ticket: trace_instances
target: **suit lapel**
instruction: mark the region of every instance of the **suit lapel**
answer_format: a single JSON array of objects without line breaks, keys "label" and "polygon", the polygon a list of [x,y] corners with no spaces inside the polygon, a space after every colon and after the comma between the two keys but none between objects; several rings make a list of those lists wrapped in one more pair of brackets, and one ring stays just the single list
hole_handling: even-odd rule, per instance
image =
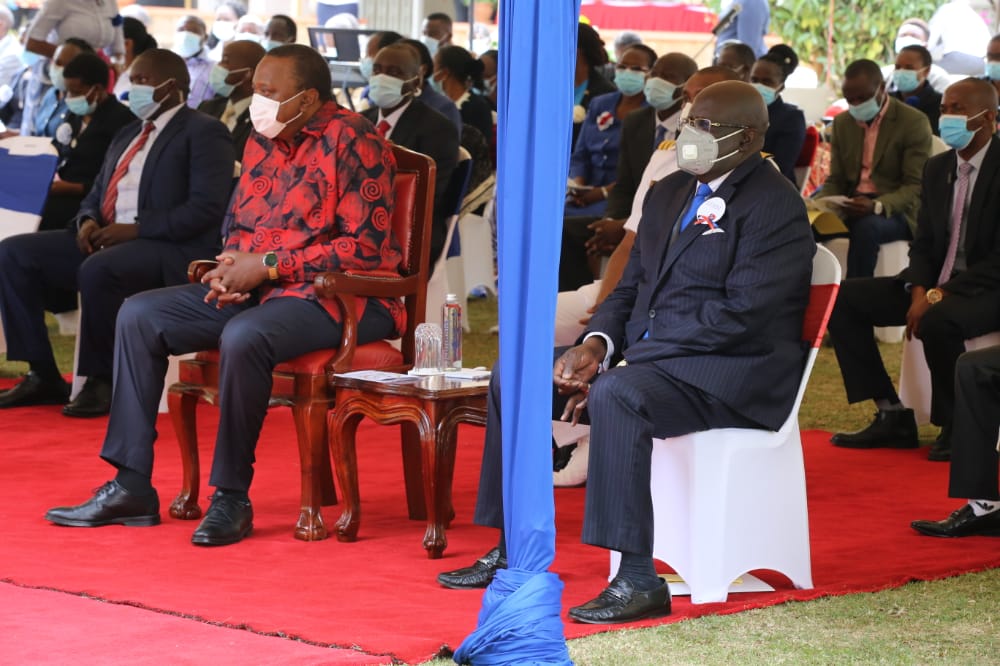
[{"label": "suit lapel", "polygon": [[[978,232],[981,226],[982,219],[985,214],[985,205],[988,192],[993,184],[993,176],[1000,167],[1000,140],[993,136],[989,144],[978,174],[976,174],[976,180],[966,218],[967,223],[965,247],[970,248],[975,247]],[[955,172],[955,163],[953,159],[950,174]]]},{"label": "suit lapel", "polygon": [[[706,229],[692,223],[678,235],[677,239],[667,248],[665,257],[657,277],[657,286],[663,281],[674,263]],[[738,184],[764,161],[758,154],[749,158],[735,169],[723,182],[710,198],[720,198],[728,204]],[[692,198],[694,190],[692,186],[688,196],[684,200],[684,208],[677,212],[670,227],[671,231]],[[719,226],[724,225],[727,221],[725,214],[720,220]],[[670,232],[668,229],[667,236],[668,241]]]},{"label": "suit lapel", "polygon": [[[885,151],[887,143],[895,136],[889,136],[894,134],[897,121],[897,104],[900,104],[894,98],[888,97],[886,101],[888,105],[885,114],[880,123],[872,159],[871,172],[874,173]],[[863,152],[864,133],[862,133],[862,150]]]},{"label": "suit lapel", "polygon": [[405,146],[409,145],[413,138],[415,130],[419,124],[417,117],[419,114],[419,109],[415,106],[419,103],[415,100],[403,111],[396,124],[392,129],[391,140],[398,145]]},{"label": "suit lapel", "polygon": [[140,208],[145,206],[146,196],[153,181],[154,168],[145,167],[157,165],[161,154],[183,127],[186,121],[187,115],[192,112],[188,107],[183,106],[157,135],[146,157],[141,177],[138,198]]}]

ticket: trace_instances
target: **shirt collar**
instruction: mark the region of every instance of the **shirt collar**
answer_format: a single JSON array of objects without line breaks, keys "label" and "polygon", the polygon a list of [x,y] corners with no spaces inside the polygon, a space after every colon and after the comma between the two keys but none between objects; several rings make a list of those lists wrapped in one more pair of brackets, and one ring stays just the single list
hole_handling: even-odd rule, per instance
[{"label": "shirt collar", "polygon": [[457,107],[461,108],[464,103],[471,97],[471,94],[468,90],[463,93],[464,94],[454,102]]},{"label": "shirt collar", "polygon": [[957,164],[960,165],[967,162],[972,165],[977,172],[980,170],[986,154],[991,142],[988,142],[968,160],[965,160],[956,154],[957,160]]},{"label": "shirt collar", "polygon": [[238,101],[234,102],[232,100],[228,100],[226,105],[227,109],[232,109],[234,114],[238,117],[249,108],[252,100],[252,95],[244,98]]},{"label": "shirt collar", "polygon": [[378,122],[384,121],[388,122],[391,128],[394,128],[398,122],[401,116],[409,107],[412,103],[413,99],[411,96],[405,103],[388,115],[384,115],[383,111],[380,107],[378,114]]},{"label": "shirt collar", "polygon": [[178,102],[175,106],[163,112],[153,121],[152,121],[157,132],[162,131],[166,126],[181,109],[187,107],[183,102]]}]

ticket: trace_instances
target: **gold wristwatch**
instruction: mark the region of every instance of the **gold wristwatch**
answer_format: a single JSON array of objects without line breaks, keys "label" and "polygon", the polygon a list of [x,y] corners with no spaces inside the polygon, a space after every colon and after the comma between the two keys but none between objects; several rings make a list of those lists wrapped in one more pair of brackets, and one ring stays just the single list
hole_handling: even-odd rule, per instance
[{"label": "gold wristwatch", "polygon": [[278,259],[275,252],[268,252],[263,255],[262,261],[268,272],[268,280],[275,281],[279,278],[278,267]]},{"label": "gold wristwatch", "polygon": [[943,293],[940,289],[936,288],[932,288],[926,292],[926,296],[927,302],[933,305],[940,302],[943,298]]}]

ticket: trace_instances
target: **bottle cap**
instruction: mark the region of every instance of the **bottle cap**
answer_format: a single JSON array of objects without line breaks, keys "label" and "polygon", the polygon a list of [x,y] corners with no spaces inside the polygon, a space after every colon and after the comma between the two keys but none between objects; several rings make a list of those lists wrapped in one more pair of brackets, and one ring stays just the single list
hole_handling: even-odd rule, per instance
[{"label": "bottle cap", "polygon": [[446,302],[449,303],[457,303],[457,295],[455,294],[450,293],[446,295]]}]

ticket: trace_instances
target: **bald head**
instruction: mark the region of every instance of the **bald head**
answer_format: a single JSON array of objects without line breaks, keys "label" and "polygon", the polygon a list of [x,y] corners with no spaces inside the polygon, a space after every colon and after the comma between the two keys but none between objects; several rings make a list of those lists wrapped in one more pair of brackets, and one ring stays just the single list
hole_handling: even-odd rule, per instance
[{"label": "bald head", "polygon": [[[133,63],[132,71],[134,72],[136,63],[149,79],[148,84],[156,86],[172,78],[177,88],[185,95],[189,92],[190,84],[190,76],[184,60],[174,52],[164,49],[151,49],[140,54]],[[130,76],[134,82],[136,77],[132,74]]]},{"label": "bald head", "polygon": [[742,79],[732,70],[728,68],[720,66],[710,66],[697,71],[689,77],[684,87],[684,96],[685,102],[692,102],[703,89],[713,84],[726,81],[738,81]]},{"label": "bald head", "polygon": [[249,68],[253,70],[267,52],[259,43],[248,40],[237,40],[226,45],[223,50],[223,58],[228,61],[227,69]]},{"label": "bald head", "polygon": [[[998,94],[996,88],[987,80],[969,77],[952,84],[945,91],[941,106],[946,107],[945,99],[955,102],[961,102],[965,114],[971,116],[983,111],[995,111],[998,106]],[[955,111],[947,111],[943,113],[955,113]]]},{"label": "bald head", "polygon": [[685,54],[673,52],[663,55],[656,60],[650,72],[650,76],[662,78],[676,85],[683,85],[697,70],[697,65],[695,61]]},{"label": "bald head", "polygon": [[708,85],[694,100],[691,116],[708,118],[717,122],[750,127],[761,133],[760,139],[763,144],[763,135],[768,126],[768,112],[760,95],[754,87],[741,81],[725,81]]}]

